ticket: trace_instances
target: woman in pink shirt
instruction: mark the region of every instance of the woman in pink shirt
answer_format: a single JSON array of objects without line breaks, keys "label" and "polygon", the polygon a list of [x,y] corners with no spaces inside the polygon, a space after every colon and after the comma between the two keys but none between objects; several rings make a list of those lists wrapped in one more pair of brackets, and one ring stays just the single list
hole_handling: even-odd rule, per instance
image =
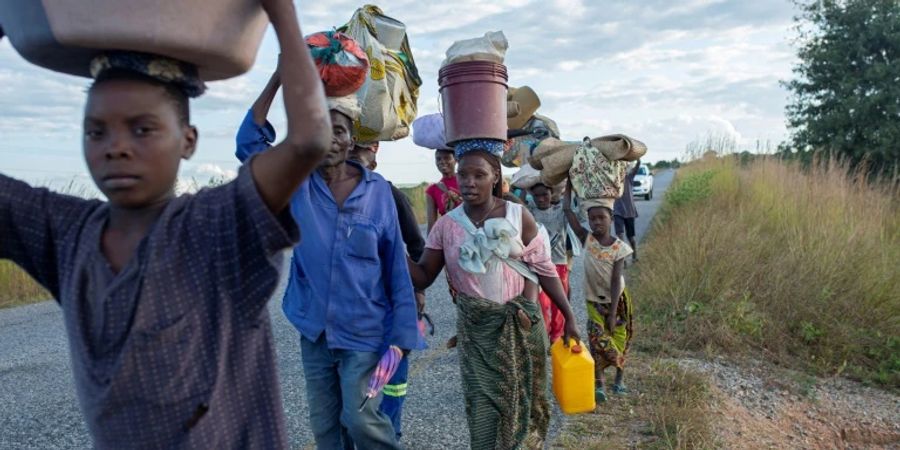
[{"label": "woman in pink shirt", "polygon": [[427,241],[426,249],[419,263],[410,262],[410,272],[416,289],[426,289],[446,266],[458,313],[457,339],[472,449],[517,448],[542,448],[549,424],[549,410],[546,360],[548,344],[540,308],[536,302],[523,295],[527,280],[540,284],[566,317],[565,338],[579,338],[576,323],[557,273],[532,215],[523,206],[500,199],[501,174],[499,156],[503,145],[501,141],[476,140],[459,143],[455,152],[459,163],[458,178],[462,204],[436,221]]},{"label": "woman in pink shirt", "polygon": [[435,161],[437,168],[441,174],[442,179],[438,182],[429,186],[426,190],[427,223],[429,233],[437,220],[462,202],[459,192],[458,182],[456,176],[456,160],[452,150],[442,149],[437,149],[435,155]]}]

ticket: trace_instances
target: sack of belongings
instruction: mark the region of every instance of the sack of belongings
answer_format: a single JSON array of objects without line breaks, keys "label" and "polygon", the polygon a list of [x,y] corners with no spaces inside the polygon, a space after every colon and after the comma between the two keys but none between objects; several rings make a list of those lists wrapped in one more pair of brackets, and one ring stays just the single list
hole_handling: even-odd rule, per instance
[{"label": "sack of belongings", "polygon": [[418,146],[434,150],[453,150],[446,143],[444,128],[444,117],[440,114],[436,113],[419,117],[412,123],[413,131],[413,141]]},{"label": "sack of belongings", "polygon": [[314,33],[305,38],[324,85],[326,95],[330,97],[343,97],[357,92],[365,82],[369,68],[368,57],[355,40],[342,33],[333,31]]},{"label": "sack of belongings", "polygon": [[505,167],[521,167],[532,155],[537,146],[545,139],[551,137],[559,139],[560,135],[556,122],[545,116],[534,114],[526,124],[517,131],[510,131],[517,134],[523,133],[508,140],[501,161]]},{"label": "sack of belongings", "polygon": [[369,73],[365,83],[357,93],[362,109],[362,115],[355,125],[356,138],[361,142],[386,141],[401,139],[409,135],[411,125],[417,114],[417,100],[422,82],[415,64],[403,23],[385,15],[379,7],[372,5],[366,5],[356,11],[348,23],[338,30],[348,35],[358,42],[369,58]]}]

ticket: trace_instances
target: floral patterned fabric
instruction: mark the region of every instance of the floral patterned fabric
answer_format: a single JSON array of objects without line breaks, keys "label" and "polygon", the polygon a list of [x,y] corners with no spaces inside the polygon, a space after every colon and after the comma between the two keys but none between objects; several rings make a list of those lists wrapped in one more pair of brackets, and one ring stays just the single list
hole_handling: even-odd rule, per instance
[{"label": "floral patterned fabric", "polygon": [[591,145],[590,141],[586,141],[576,149],[575,155],[569,173],[575,191],[580,198],[587,199],[610,198],[618,198],[622,196],[626,171],[627,161],[610,161],[597,149]]},{"label": "floral patterned fabric", "polygon": [[[613,267],[615,262],[625,258],[634,252],[628,244],[617,238],[611,246],[603,246],[593,235],[589,234],[584,247],[586,255],[584,260],[585,280],[584,290],[587,302],[592,303],[607,304],[611,303],[612,296],[610,292]],[[622,278],[622,287],[626,286]]]},{"label": "floral patterned fabric", "polygon": [[606,328],[605,319],[609,307],[605,305],[597,305],[589,303],[587,307],[590,318],[588,322],[588,334],[591,354],[595,361],[595,379],[601,383],[603,371],[608,367],[624,368],[633,333],[633,309],[630,295],[626,289],[618,303],[616,314],[616,327],[611,333]]}]

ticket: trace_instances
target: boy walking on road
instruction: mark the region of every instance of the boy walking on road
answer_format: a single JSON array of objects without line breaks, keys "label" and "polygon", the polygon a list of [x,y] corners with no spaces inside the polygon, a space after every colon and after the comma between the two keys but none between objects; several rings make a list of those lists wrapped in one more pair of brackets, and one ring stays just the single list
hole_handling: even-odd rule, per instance
[{"label": "boy walking on road", "polygon": [[188,99],[204,91],[195,67],[150,55],[116,52],[97,57],[90,66],[95,81],[88,91],[84,117],[84,154],[91,177],[109,201],[87,200],[49,192],[0,175],[0,258],[12,259],[50,291],[62,309],[68,336],[76,391],[94,447],[102,449],[141,448],[288,448],[269,317],[265,306],[278,281],[282,250],[290,247],[300,238],[286,208],[293,193],[316,166],[327,149],[331,128],[318,73],[303,41],[291,0],[267,0],[262,3],[274,26],[286,62],[281,70],[288,123],[286,140],[249,160],[232,183],[176,198],[174,191],[180,161],[193,156],[199,134],[190,124]]}]

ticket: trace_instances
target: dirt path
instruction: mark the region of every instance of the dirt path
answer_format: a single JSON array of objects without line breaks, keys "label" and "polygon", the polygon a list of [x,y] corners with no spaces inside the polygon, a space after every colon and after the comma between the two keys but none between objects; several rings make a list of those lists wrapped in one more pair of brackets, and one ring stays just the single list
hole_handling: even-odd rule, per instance
[{"label": "dirt path", "polygon": [[737,363],[720,359],[669,358],[659,359],[635,353],[628,366],[630,394],[625,397],[613,396],[592,414],[569,417],[566,427],[552,445],[553,449],[690,448],[762,449],[900,449],[900,396],[841,378],[818,378],[784,369],[771,369],[750,361]]},{"label": "dirt path", "polygon": [[723,360],[711,361],[692,359],[682,359],[677,361],[681,367],[707,375],[713,388],[713,395],[719,402],[714,415],[718,437],[725,447],[755,449],[788,448],[835,449],[854,448],[900,448],[900,396],[841,378],[819,378],[783,369],[772,370],[757,363],[748,362],[737,365]]}]

